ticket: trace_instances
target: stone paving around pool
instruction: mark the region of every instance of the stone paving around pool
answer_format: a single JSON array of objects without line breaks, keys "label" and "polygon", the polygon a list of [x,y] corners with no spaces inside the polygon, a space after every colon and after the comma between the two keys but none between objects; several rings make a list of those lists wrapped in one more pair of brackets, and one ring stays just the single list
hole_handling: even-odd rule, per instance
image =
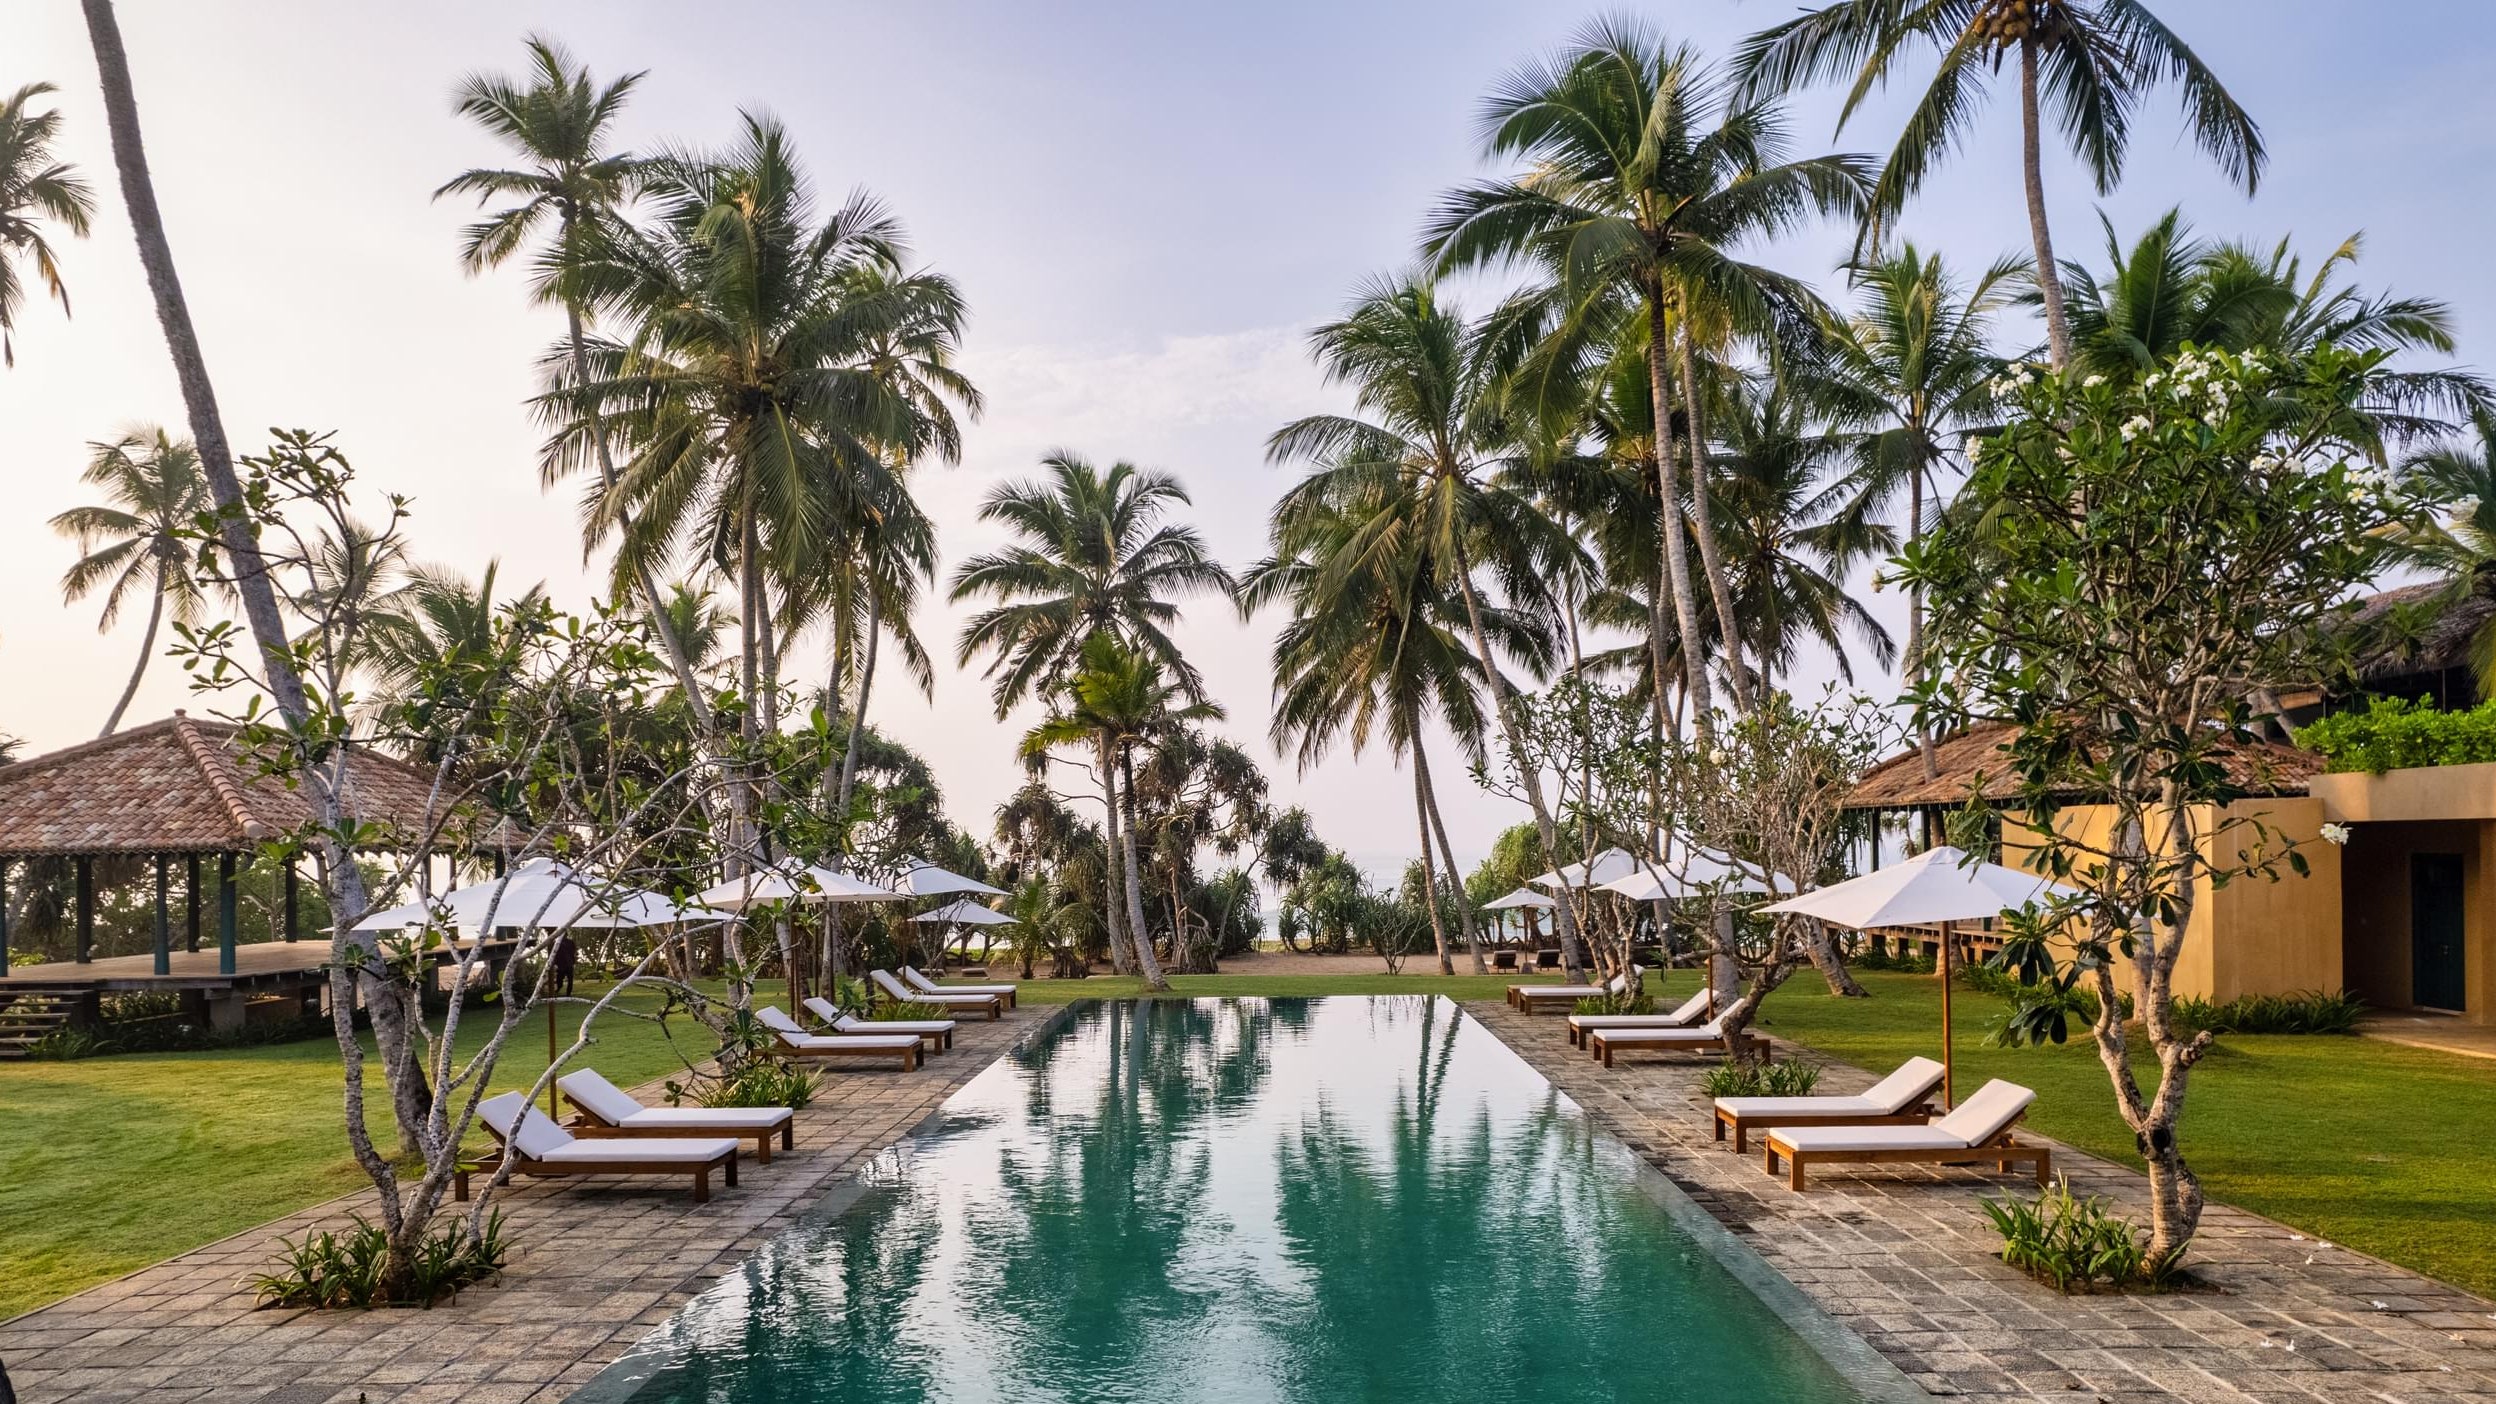
[{"label": "stone paving around pool", "polygon": [[0,1353],[23,1404],[199,1401],[226,1404],[340,1404],[432,1401],[495,1404],[561,1400],[804,1213],[833,1184],[909,1133],[960,1086],[1058,1013],[1043,1006],[961,1024],[953,1050],[927,1060],[917,1073],[838,1068],[826,1072],[823,1093],[797,1119],[797,1145],[764,1167],[745,1156],[737,1189],[714,1188],[711,1203],[696,1206],[684,1181],[522,1180],[497,1197],[516,1248],[504,1279],[428,1311],[324,1312],[255,1309],[240,1280],[269,1266],[276,1241],[369,1210],[370,1193],[345,1197],[199,1249],[0,1324]]},{"label": "stone paving around pool", "polygon": [[[1710,1138],[1697,1060],[1636,1063],[1609,1072],[1566,1045],[1563,1020],[1484,1002],[1465,1007],[1541,1072],[1929,1393],[2070,1403],[2186,1400],[2198,1404],[2496,1404],[2496,1304],[2223,1206],[2206,1212],[2193,1264],[2223,1290],[2163,1297],[2061,1297],[1997,1262],[1978,1200],[2012,1182],[1977,1171],[1824,1168],[1800,1196]],[[955,1050],[915,1074],[835,1070],[818,1102],[799,1117],[798,1150],[743,1168],[742,1185],[696,1207],[682,1186],[530,1180],[502,1198],[516,1251],[506,1279],[430,1311],[258,1312],[237,1282],[268,1264],[276,1238],[343,1221],[365,1198],[353,1195],[197,1250],[0,1325],[0,1351],[24,1403],[193,1400],[255,1404],[560,1401],[797,1218],[834,1183],[912,1130],[962,1083],[1046,1024],[1054,1011],[1032,1008],[997,1023],[966,1023]],[[2136,1173],[2056,1146],[2056,1162],[2078,1188],[2140,1211],[2145,1184]],[[1822,1082],[1833,1093],[1869,1085],[1863,1071],[1832,1065]]]},{"label": "stone paving around pool", "polygon": [[[2189,1263],[2221,1290],[2161,1296],[2062,1296],[2000,1263],[1979,1200],[1992,1192],[2033,1190],[2026,1176],[1957,1169],[1813,1167],[1811,1189],[1799,1195],[1765,1173],[1757,1145],[1740,1157],[1712,1139],[1700,1059],[1646,1059],[1609,1071],[1567,1043],[1564,1019],[1484,1002],[1464,1006],[1538,1070],[1929,1393],[2079,1404],[2182,1400],[2200,1404],[2416,1404],[2496,1400],[2496,1304],[2224,1205],[2206,1209]],[[2138,1173],[2054,1144],[2055,1166],[2080,1194],[2096,1194],[2145,1219],[2147,1181]],[[1821,1081],[1827,1093],[1858,1092],[1874,1079],[1861,1070],[1831,1065]]]}]

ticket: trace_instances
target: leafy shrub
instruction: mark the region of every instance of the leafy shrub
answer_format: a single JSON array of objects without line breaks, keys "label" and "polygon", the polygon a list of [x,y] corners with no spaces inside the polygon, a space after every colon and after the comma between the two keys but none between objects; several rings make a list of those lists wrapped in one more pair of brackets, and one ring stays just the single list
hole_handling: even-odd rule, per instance
[{"label": "leafy shrub", "polygon": [[1709,1097],[1806,1096],[1816,1087],[1820,1071],[1819,1066],[1797,1058],[1753,1064],[1730,1061],[1711,1067],[1704,1081],[1704,1090]]},{"label": "leafy shrub", "polygon": [[1883,950],[1867,948],[1850,956],[1847,963],[1855,970],[1930,975],[1935,972],[1935,962],[1932,957],[1897,948]]},{"label": "leafy shrub", "polygon": [[108,1054],[116,1051],[111,1040],[95,1030],[84,1026],[62,1024],[49,1029],[26,1046],[25,1056],[31,1059],[50,1061],[69,1061]]},{"label": "leafy shrub", "polygon": [[871,1021],[914,1021],[937,1020],[950,1017],[945,1007],[929,1003],[911,1002],[888,1002],[872,1008],[865,1017]]},{"label": "leafy shrub", "polygon": [[[801,1110],[810,1104],[820,1084],[816,1074],[775,1060],[756,1059],[743,1063],[733,1074],[703,1080],[690,1091],[699,1106],[715,1108],[756,1107],[786,1107]],[[678,1084],[671,1082],[666,1086],[671,1104],[681,1099]]]},{"label": "leafy shrub", "polygon": [[454,1298],[461,1287],[499,1276],[509,1253],[500,1210],[489,1215],[476,1242],[470,1244],[458,1224],[428,1234],[412,1253],[410,1290],[403,1301],[385,1297],[381,1282],[387,1243],[383,1230],[358,1216],[344,1233],[324,1230],[305,1234],[300,1240],[282,1240],[276,1270],[246,1279],[261,1306],[368,1309],[376,1306],[409,1305],[427,1308],[446,1297]]},{"label": "leafy shrub", "polygon": [[2067,1180],[2059,1178],[2032,1201],[2012,1198],[1983,1200],[1984,1209],[2004,1239],[1999,1254],[2003,1261],[2066,1293],[2111,1290],[2167,1291],[2178,1285],[2183,1249],[2155,1258],[2146,1249],[2146,1234],[2095,1196],[2080,1198],[2071,1193]]},{"label": "leafy shrub", "polygon": [[2467,711],[2438,711],[2427,697],[2413,701],[2378,697],[2366,710],[2341,712],[2320,719],[2296,732],[2296,743],[2323,756],[2331,773],[2362,771],[2379,775],[2394,769],[2496,762],[2496,698]]},{"label": "leafy shrub", "polygon": [[2345,989],[2335,992],[2305,991],[2284,995],[2247,995],[2220,1004],[2197,996],[2176,997],[2171,1006],[2177,1022],[2187,1029],[2205,1030],[2215,1034],[2351,1034],[2367,1009],[2362,999]]},{"label": "leafy shrub", "polygon": [[1656,1003],[1653,995],[1642,989],[1637,994],[1625,998],[1608,993],[1579,999],[1573,1006],[1573,1013],[1590,1015],[1649,1014],[1655,1012]]}]

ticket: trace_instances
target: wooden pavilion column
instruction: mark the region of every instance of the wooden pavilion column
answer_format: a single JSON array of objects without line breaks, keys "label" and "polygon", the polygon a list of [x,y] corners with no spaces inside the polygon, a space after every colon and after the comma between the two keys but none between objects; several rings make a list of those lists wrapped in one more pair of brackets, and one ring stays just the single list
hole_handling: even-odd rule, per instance
[{"label": "wooden pavilion column", "polygon": [[170,975],[169,860],[164,854],[157,854],[154,860],[154,952],[153,973],[159,976]]},{"label": "wooden pavilion column", "polygon": [[218,901],[219,975],[232,975],[236,973],[237,914],[237,886],[235,880],[235,857],[231,852],[218,854]]},{"label": "wooden pavilion column", "polygon": [[196,953],[199,948],[201,933],[201,905],[200,901],[201,867],[199,855],[194,852],[186,855],[186,952]]},{"label": "wooden pavilion column", "polygon": [[91,963],[94,931],[94,896],[92,858],[81,854],[74,860],[75,880],[75,964]]},{"label": "wooden pavilion column", "polygon": [[0,977],[4,977],[9,973],[8,950],[9,931],[8,926],[7,872],[9,860],[0,857]]},{"label": "wooden pavilion column", "polygon": [[294,858],[290,856],[287,860],[284,869],[283,904],[283,939],[290,943],[297,942],[299,933],[299,889],[298,872]]}]

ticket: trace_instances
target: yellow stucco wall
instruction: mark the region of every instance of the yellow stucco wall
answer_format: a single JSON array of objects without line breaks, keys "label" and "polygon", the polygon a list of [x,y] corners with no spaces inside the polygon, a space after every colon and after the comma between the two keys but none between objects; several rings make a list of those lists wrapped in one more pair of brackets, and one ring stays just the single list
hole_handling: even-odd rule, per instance
[{"label": "yellow stucco wall", "polygon": [[[2248,994],[2281,994],[2304,990],[2334,990],[2342,987],[2342,852],[2318,837],[2324,809],[2314,798],[2295,796],[2242,801],[2227,808],[2221,822],[2258,820],[2270,828],[2273,850],[2292,840],[2309,867],[2302,877],[2282,861],[2276,882],[2260,877],[2239,878],[2214,891],[2206,880],[2197,898],[2174,979],[2175,993],[2225,1000]],[[2237,822],[2223,837],[2211,837],[2218,826],[2206,807],[2196,817],[2206,859],[2234,866],[2259,837],[2249,823]],[[2055,816],[2058,831],[2092,844],[2104,843],[2114,812],[2103,805],[2066,808]],[[2037,844],[2033,835],[2023,835],[2015,816],[2005,816],[2004,862],[2030,868]],[[2119,984],[2130,989],[2133,978],[2129,969],[2118,971]]]}]

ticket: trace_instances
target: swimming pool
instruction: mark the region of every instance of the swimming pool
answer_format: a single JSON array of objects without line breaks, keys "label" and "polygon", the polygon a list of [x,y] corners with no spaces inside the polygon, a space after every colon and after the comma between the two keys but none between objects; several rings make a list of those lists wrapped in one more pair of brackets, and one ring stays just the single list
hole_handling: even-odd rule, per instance
[{"label": "swimming pool", "polygon": [[1820,1404],[1921,1397],[1896,1371],[1814,1309],[1480,1025],[1443,999],[1387,997],[1092,1003],[966,1084],[914,1137],[684,1310],[574,1399],[660,1404],[700,1401],[1167,1401],[1209,1404],[1421,1399],[1444,1401],[1760,1400]]}]

